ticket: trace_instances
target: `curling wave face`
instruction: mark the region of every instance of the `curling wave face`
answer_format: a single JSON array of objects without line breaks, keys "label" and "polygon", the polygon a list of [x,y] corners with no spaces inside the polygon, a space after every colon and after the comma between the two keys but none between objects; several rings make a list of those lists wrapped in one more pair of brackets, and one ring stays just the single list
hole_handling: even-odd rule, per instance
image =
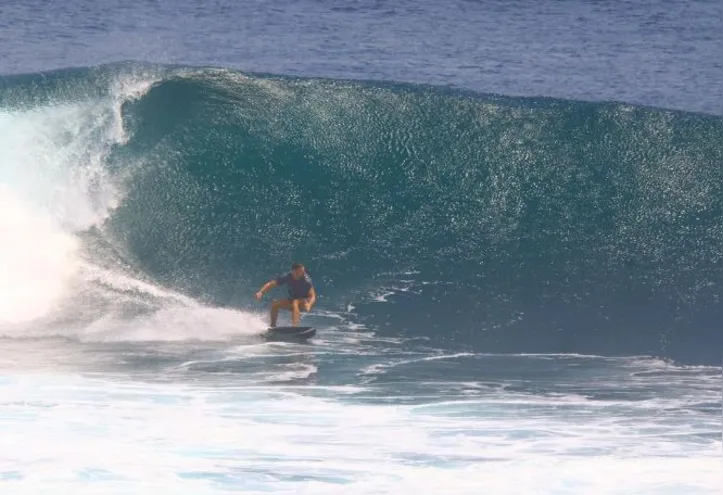
[{"label": "curling wave face", "polygon": [[[120,290],[136,307],[150,300],[195,301],[238,307],[251,304],[252,288],[293,260],[304,260],[319,288],[321,305],[335,309],[356,305],[357,315],[381,331],[480,345],[493,352],[536,352],[647,353],[687,360],[719,362],[723,233],[723,125],[720,118],[619,104],[488,96],[403,85],[251,76],[227,70],[115,65],[1,79],[0,88],[1,161],[2,201],[24,214],[0,221],[16,241],[0,255],[22,273],[4,272],[6,292],[21,278],[44,288],[52,276],[58,295],[47,301],[25,300],[25,307],[46,307],[36,315],[24,309],[26,321],[63,305],[62,291],[77,291],[78,261],[103,269],[115,281],[121,274],[154,289]],[[33,281],[17,252],[53,265]],[[89,298],[106,282],[82,289]],[[26,243],[42,246],[40,255],[25,248]]]}]

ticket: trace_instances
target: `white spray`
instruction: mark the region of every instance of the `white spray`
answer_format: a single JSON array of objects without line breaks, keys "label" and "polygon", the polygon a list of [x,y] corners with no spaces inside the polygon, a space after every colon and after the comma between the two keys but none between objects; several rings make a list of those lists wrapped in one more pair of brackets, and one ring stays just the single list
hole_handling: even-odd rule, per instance
[{"label": "white spray", "polygon": [[[20,109],[0,109],[0,336],[45,336],[51,334],[77,334],[82,338],[117,339],[129,332],[129,338],[139,338],[132,329],[144,322],[129,325],[126,317],[147,310],[154,312],[172,307],[199,308],[193,300],[143,280],[119,263],[109,263],[91,251],[78,235],[101,224],[123,200],[117,178],[108,173],[106,159],[113,145],[125,143],[128,139],[122,124],[121,105],[128,100],[141,97],[151,88],[154,77],[136,77],[117,78],[108,95]],[[226,313],[219,312],[225,321],[221,337],[233,332]],[[258,326],[250,315],[237,314],[247,325]],[[144,331],[145,338],[165,337]],[[174,329],[166,329],[163,333],[171,334]]]}]

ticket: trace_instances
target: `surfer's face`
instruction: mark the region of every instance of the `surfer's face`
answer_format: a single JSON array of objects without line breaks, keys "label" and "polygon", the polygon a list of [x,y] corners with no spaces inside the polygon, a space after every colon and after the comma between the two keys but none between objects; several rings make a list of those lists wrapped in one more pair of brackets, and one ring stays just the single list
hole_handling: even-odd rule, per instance
[{"label": "surfer's face", "polygon": [[303,266],[292,270],[292,273],[293,277],[297,279],[303,277],[304,273],[305,275],[305,270]]}]

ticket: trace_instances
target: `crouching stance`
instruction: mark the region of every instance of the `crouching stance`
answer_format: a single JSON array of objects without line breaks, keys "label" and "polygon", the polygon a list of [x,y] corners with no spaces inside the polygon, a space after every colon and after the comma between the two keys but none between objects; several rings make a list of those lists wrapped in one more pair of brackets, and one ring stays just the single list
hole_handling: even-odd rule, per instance
[{"label": "crouching stance", "polygon": [[273,288],[279,285],[287,285],[289,298],[283,299],[273,300],[271,304],[270,313],[270,327],[276,327],[278,314],[280,309],[290,310],[292,314],[292,325],[297,326],[300,320],[300,313],[310,311],[316,300],[316,294],[310,277],[306,274],[304,266],[298,262],[291,265],[291,271],[285,275],[273,279],[266,283],[255,295],[257,300],[261,300],[264,294]]}]

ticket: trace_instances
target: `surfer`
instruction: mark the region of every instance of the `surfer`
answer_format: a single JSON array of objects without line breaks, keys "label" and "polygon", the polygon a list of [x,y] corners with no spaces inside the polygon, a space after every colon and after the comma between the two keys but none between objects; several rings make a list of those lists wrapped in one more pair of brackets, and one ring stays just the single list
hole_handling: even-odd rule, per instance
[{"label": "surfer", "polygon": [[279,285],[287,285],[289,297],[285,299],[272,300],[270,311],[270,325],[273,329],[276,325],[278,314],[280,309],[286,309],[292,311],[292,325],[297,326],[300,320],[300,313],[309,311],[315,303],[316,295],[311,279],[306,273],[305,268],[301,263],[293,263],[291,266],[291,271],[285,275],[280,276],[265,283],[255,295],[256,299],[260,300],[266,292]]}]

